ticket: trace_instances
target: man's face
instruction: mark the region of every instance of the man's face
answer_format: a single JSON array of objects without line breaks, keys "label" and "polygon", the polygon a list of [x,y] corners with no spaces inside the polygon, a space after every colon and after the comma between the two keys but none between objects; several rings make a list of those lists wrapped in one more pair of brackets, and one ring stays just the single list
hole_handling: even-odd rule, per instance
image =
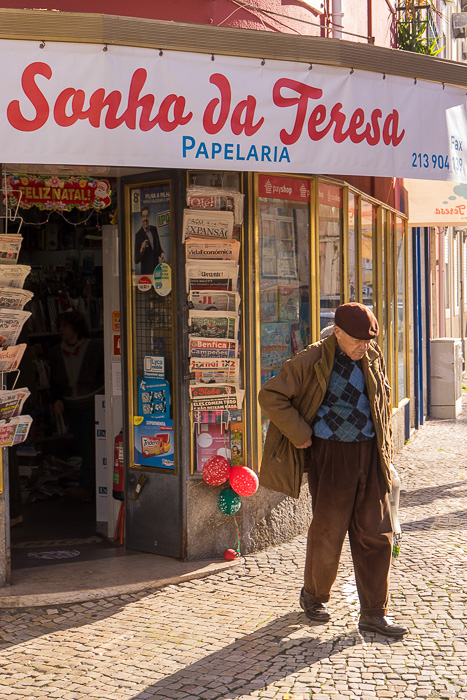
[{"label": "man's face", "polygon": [[141,212],[141,216],[142,226],[143,230],[146,231],[149,229],[149,210],[145,209]]},{"label": "man's face", "polygon": [[371,342],[370,340],[365,340],[353,338],[340,328],[335,326],[334,332],[340,349],[351,359],[354,361],[361,360],[368,349]]}]

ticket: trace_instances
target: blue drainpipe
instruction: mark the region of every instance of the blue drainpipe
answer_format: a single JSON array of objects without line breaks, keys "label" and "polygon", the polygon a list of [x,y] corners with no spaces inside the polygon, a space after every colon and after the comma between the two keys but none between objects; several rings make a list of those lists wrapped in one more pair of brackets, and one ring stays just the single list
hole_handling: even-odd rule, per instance
[{"label": "blue drainpipe", "polygon": [[421,307],[421,251],[420,240],[421,234],[420,227],[412,227],[412,234],[413,264],[413,313],[414,341],[414,373],[415,405],[415,428],[417,429],[424,423],[423,406],[423,361],[422,350],[423,346],[422,341],[423,336]]}]

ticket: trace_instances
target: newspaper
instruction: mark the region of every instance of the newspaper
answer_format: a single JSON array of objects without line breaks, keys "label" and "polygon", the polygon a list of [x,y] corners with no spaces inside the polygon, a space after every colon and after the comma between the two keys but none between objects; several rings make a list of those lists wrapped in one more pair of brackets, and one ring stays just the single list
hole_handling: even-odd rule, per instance
[{"label": "newspaper", "polygon": [[234,359],[238,357],[238,341],[234,340],[221,339],[189,338],[189,357],[206,358],[227,358]]},{"label": "newspaper", "polygon": [[238,282],[238,265],[230,261],[225,261],[221,266],[218,261],[202,260],[204,261],[190,261],[186,263],[186,270],[187,292],[194,289],[202,289],[230,291],[236,291]]},{"label": "newspaper", "polygon": [[26,387],[21,389],[6,391],[0,391],[0,422],[9,420],[15,416],[20,415],[25,401],[30,396],[30,392]]},{"label": "newspaper", "polygon": [[199,259],[210,260],[229,260],[238,263],[240,247],[240,242],[235,239],[206,239],[195,237],[190,237],[185,241],[186,260],[193,260]]},{"label": "newspaper", "polygon": [[184,209],[183,220],[182,242],[184,242],[190,237],[195,237],[225,239],[231,239],[233,234],[234,216],[232,212],[224,211],[202,211],[191,209]]},{"label": "newspaper", "polygon": [[26,304],[33,298],[34,294],[28,290],[11,288],[9,287],[0,288],[0,307],[5,308],[22,310]]},{"label": "newspaper", "polygon": [[189,208],[206,210],[231,211],[234,213],[234,224],[241,225],[243,221],[243,209],[244,195],[234,188],[212,187],[193,185],[187,188],[187,196],[186,203]]},{"label": "newspaper", "polygon": [[20,250],[23,239],[21,235],[16,235],[0,234],[0,264],[3,265],[16,264],[18,260]]},{"label": "newspaper", "polygon": [[4,348],[12,345],[16,345],[19,335],[26,320],[31,316],[31,313],[27,311],[0,308],[0,346]]},{"label": "newspaper", "polygon": [[244,396],[244,391],[235,386],[229,385],[193,385],[189,387],[192,409],[200,411],[223,410],[236,410],[242,408]]},{"label": "newspaper", "polygon": [[25,280],[31,269],[30,266],[24,265],[0,265],[0,287],[5,287],[22,288]]},{"label": "newspaper", "polygon": [[32,423],[32,418],[28,414],[23,416],[19,416],[13,417],[9,422],[0,422],[0,447],[6,447],[15,445],[24,442],[28,435],[30,427]]},{"label": "newspaper", "polygon": [[239,384],[239,359],[213,358],[199,358],[191,357],[189,366],[190,372],[190,384]]},{"label": "newspaper", "polygon": [[25,343],[17,345],[12,345],[5,349],[0,349],[0,372],[5,372],[5,373],[17,370],[20,364],[22,357],[27,346]]},{"label": "newspaper", "polygon": [[189,313],[189,327],[191,336],[210,338],[225,338],[236,339],[238,334],[238,314],[225,312],[191,310]]},{"label": "newspaper", "polygon": [[199,310],[205,310],[234,312],[238,313],[240,302],[240,297],[238,292],[232,292],[217,290],[205,290],[190,290],[188,297],[188,302],[190,307]]}]

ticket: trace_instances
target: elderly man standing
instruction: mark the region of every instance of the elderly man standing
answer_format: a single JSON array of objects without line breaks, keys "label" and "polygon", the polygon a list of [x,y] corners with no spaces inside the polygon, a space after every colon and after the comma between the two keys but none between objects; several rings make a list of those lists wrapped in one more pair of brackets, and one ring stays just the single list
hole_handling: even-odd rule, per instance
[{"label": "elderly man standing", "polygon": [[325,339],[311,345],[283,365],[278,374],[269,380],[260,391],[259,402],[270,423],[265,443],[260,478],[263,486],[295,497],[299,496],[303,473],[307,469],[313,516],[308,535],[303,588],[300,595],[300,604],[308,618],[325,623],[331,618],[326,605],[336,576],[344,539],[348,532],[360,605],[359,629],[378,632],[388,637],[401,637],[409,631],[387,617],[389,577],[392,551],[392,529],[388,499],[391,483],[390,466],[392,454],[392,438],[390,422],[390,391],[381,350],[375,340],[379,332],[377,319],[368,307],[355,302],[341,305],[336,311],[334,333]]}]

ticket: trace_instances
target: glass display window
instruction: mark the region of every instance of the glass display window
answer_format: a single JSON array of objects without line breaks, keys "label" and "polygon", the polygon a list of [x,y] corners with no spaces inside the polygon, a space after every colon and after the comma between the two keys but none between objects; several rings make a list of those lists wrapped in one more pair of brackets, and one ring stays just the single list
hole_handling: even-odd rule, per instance
[{"label": "glass display window", "polygon": [[320,182],[318,187],[319,253],[319,281],[320,303],[320,334],[323,338],[333,330],[335,311],[342,301],[343,263],[342,237],[343,231],[343,188],[326,183]]},{"label": "glass display window", "polygon": [[175,470],[175,460],[173,410],[174,374],[174,340],[172,274],[172,183],[168,181],[133,184],[126,186],[126,201],[127,229],[129,233],[131,257],[128,279],[130,283],[128,321],[130,328],[127,351],[132,390],[129,399],[129,408],[133,423],[133,467],[149,469]]}]

